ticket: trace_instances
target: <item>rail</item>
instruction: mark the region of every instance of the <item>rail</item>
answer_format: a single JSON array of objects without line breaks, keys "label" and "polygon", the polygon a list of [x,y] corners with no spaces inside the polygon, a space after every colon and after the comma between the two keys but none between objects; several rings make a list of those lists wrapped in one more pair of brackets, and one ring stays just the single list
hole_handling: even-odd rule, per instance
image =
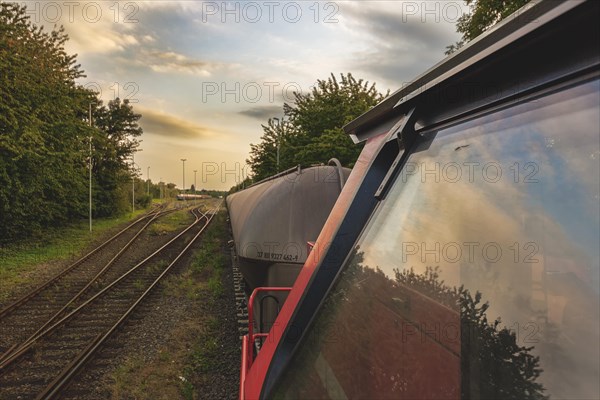
[{"label": "rail", "polygon": [[194,214],[197,220],[172,239],[150,255],[130,269],[110,284],[80,305],[68,314],[43,331],[34,336],[29,338],[28,341],[24,342],[8,356],[3,358],[0,362],[0,373],[28,350],[39,340],[53,331],[62,324],[73,317],[88,305],[107,292],[124,279],[144,265],[160,252],[174,242],[180,237],[195,226],[201,218]]},{"label": "rail", "polygon": [[[0,362],[0,378],[13,388],[17,388],[23,374],[20,366],[25,365],[30,369],[30,361],[35,362],[31,368],[39,368],[45,365],[45,359],[36,359],[36,354],[29,352],[32,348],[45,355],[45,349],[57,348],[57,344],[63,343],[75,334],[78,339],[73,342],[67,342],[72,349],[67,351],[60,350],[63,354],[61,359],[68,363],[62,370],[57,369],[54,373],[60,372],[57,377],[50,372],[27,389],[35,397],[47,399],[53,398],[84,365],[90,358],[129,316],[171,270],[203,233],[220,208],[221,204],[206,213],[196,210],[190,210],[196,219],[181,232],[117,279],[56,322],[13,350],[9,356]],[[156,260],[155,256],[172,244],[179,247],[174,255],[171,249],[161,257],[169,259],[169,265],[157,270],[155,263],[147,264],[151,260]],[[15,365],[15,361],[20,359],[29,353],[27,358]],[[126,293],[130,293],[126,301],[122,301]],[[22,378],[29,386],[28,377]],[[203,220],[206,222],[196,231]],[[179,239],[187,233],[185,240]],[[102,296],[106,296],[103,300],[97,301]],[[197,226],[193,233],[189,230]],[[143,280],[143,287],[139,286]],[[92,321],[90,326],[90,316]],[[125,308],[118,305],[122,304]]]},{"label": "rail", "polygon": [[111,237],[106,241],[70,265],[52,278],[48,280],[43,284],[27,293],[1,310],[0,311],[0,320],[8,314],[31,298],[57,281],[67,274],[71,272],[92,256],[101,250],[134,226],[157,213],[161,211],[159,208],[158,210],[154,210],[138,219]]},{"label": "rail", "polygon": [[211,216],[207,219],[206,223],[187,245],[142,294],[138,298],[135,302],[104,335],[101,335],[91,342],[89,346],[84,349],[71,364],[67,366],[55,380],[49,385],[45,389],[35,400],[48,400],[53,398],[68,382],[85,363],[114,332],[149,294],[195,242],[199,236],[203,233],[220,207],[219,205]]},{"label": "rail", "polygon": [[[23,343],[26,343],[36,336],[45,329],[76,302],[84,293],[88,291],[93,284],[102,276],[103,276],[114,263],[134,242],[145,230],[148,226],[158,218],[176,210],[163,211],[161,208],[155,211],[150,213],[145,217],[140,219],[124,229],[94,250],[95,251],[103,248],[130,228],[139,222],[151,218],[135,234],[91,279],[57,311],[52,314],[34,333],[28,336],[23,341],[12,346],[0,356],[0,364],[21,347]],[[34,299],[36,295],[41,293],[48,288],[50,284],[55,284],[66,275],[65,270],[39,287],[32,291],[10,306],[12,311],[21,306]],[[79,260],[76,266],[80,266],[82,262],[89,258],[90,253]],[[70,266],[67,272],[72,272],[73,270]]]}]

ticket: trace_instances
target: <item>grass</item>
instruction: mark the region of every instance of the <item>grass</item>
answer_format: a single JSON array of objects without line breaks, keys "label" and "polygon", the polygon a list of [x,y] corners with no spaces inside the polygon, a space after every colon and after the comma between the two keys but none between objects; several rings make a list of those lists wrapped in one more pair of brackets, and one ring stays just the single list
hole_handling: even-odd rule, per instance
[{"label": "grass", "polygon": [[130,221],[146,212],[146,210],[139,210],[134,213],[115,218],[93,220],[93,232],[90,233],[87,221],[61,228],[50,229],[41,237],[24,242],[0,246],[0,301],[4,300],[9,294],[9,290],[26,282],[30,278],[26,275],[40,264],[54,263],[68,260],[72,260],[81,255],[82,251],[98,238],[105,236],[106,232],[113,228]]},{"label": "grass", "polygon": [[211,372],[215,363],[219,358],[221,354],[221,351],[218,338],[220,331],[219,321],[216,317],[212,316],[206,320],[206,329],[205,334],[198,338],[194,346],[193,352],[190,358],[190,363],[188,366],[188,370],[190,374],[197,373],[205,374]]},{"label": "grass", "polygon": [[179,230],[184,226],[188,225],[192,222],[193,218],[192,213],[184,212],[174,212],[164,216],[158,218],[153,224],[148,227],[148,234],[156,236],[163,235]]},{"label": "grass", "polygon": [[133,284],[134,288],[140,290],[145,288],[145,284],[144,283],[141,279],[136,279]]},{"label": "grass", "polygon": [[159,261],[152,264],[148,269],[151,273],[162,272],[169,264],[169,262],[165,260],[159,260]]},{"label": "grass", "polygon": [[221,251],[221,245],[227,241],[225,226],[225,213],[221,212],[216,216],[214,221],[204,234],[202,239],[200,248],[194,252],[190,266],[190,268],[177,277],[173,277],[167,281],[167,292],[172,295],[178,296],[182,296],[192,299],[197,298],[202,295],[207,294],[213,299],[217,299],[224,294],[224,289],[222,283],[222,275],[226,261]]},{"label": "grass", "polygon": [[220,212],[215,218],[212,225],[206,232],[202,240],[201,248],[197,250],[191,263],[191,271],[196,281],[203,283],[207,290],[213,299],[219,298],[223,294],[222,277],[225,263],[225,259],[221,251],[221,246],[227,240],[224,221],[224,212]]},{"label": "grass", "polygon": [[207,287],[212,296],[217,298],[221,296],[224,292],[223,286],[221,280],[220,274],[214,274],[209,280],[207,283]]},{"label": "grass", "polygon": [[[225,212],[220,212],[215,218],[212,225],[203,238],[201,248],[195,253],[190,270],[192,279],[202,286],[196,289],[205,303],[212,309],[211,305],[216,303],[224,295],[223,276],[225,270],[226,260],[222,253],[222,246],[227,240],[227,236],[225,220]],[[219,338],[222,331],[218,315],[208,315],[204,322],[204,333],[195,339],[192,353],[187,359],[185,369],[187,377],[204,377],[200,382],[209,383],[207,377],[213,371],[218,370],[222,352]]]},{"label": "grass", "polygon": [[[123,364],[118,367],[112,375],[114,382],[112,388],[112,399],[133,399],[172,400],[180,397],[179,381],[181,381],[177,372],[178,366],[173,362],[173,355],[166,351],[161,353],[161,358],[165,361],[160,363],[161,369],[156,369],[156,363],[147,363],[139,356],[127,359]],[[168,376],[168,379],[157,379],[163,375]]]}]

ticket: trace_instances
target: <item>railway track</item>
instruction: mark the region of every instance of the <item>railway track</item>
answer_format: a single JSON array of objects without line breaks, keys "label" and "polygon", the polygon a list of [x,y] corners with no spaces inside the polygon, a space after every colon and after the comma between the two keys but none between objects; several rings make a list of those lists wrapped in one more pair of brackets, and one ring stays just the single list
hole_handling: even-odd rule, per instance
[{"label": "railway track", "polygon": [[0,362],[8,356],[17,346],[28,338],[44,329],[86,294],[96,291],[102,278],[133,244],[139,236],[157,218],[171,212],[157,209],[129,225],[47,281],[4,308],[0,312]]},{"label": "railway track", "polygon": [[109,337],[171,269],[174,265],[201,234],[209,223],[216,210],[211,213],[202,213],[198,210],[192,210],[194,221],[178,235],[94,294],[89,293],[85,298],[80,298],[78,304],[64,310],[60,316],[18,345],[0,361],[0,398],[52,398],[65,386],[68,381]]},{"label": "railway track", "polygon": [[49,286],[57,282],[66,275],[80,268],[83,263],[87,261],[92,257],[96,255],[107,246],[122,237],[127,232],[131,231],[133,227],[138,225],[152,216],[161,210],[154,210],[149,213],[136,220],[85,255],[74,262],[67,267],[58,274],[48,280],[38,287],[28,292],[4,307],[0,308],[0,320],[1,320],[31,298],[35,296]]}]

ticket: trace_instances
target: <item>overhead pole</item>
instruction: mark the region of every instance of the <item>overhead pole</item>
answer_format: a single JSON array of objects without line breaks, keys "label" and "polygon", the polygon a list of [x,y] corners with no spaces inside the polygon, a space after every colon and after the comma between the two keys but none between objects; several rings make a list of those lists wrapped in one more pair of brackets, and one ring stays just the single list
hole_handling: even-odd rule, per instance
[{"label": "overhead pole", "polygon": [[136,174],[135,167],[135,160],[134,162],[135,149],[132,154],[132,201],[132,215],[135,211],[135,172]]},{"label": "overhead pole", "polygon": [[276,121],[277,121],[277,127],[276,132],[277,136],[276,157],[276,170],[277,174],[279,172],[280,156],[280,149],[281,135],[281,131],[283,128],[284,119],[282,117],[281,122],[279,118],[276,117],[272,119]]},{"label": "overhead pole", "polygon": [[183,174],[183,181],[182,192],[184,195],[185,191],[185,161],[188,160],[183,158],[181,159],[182,163],[183,167],[182,166]]},{"label": "overhead pole", "polygon": [[194,193],[195,195],[197,191],[196,178],[197,170],[194,170]]},{"label": "overhead pole", "polygon": [[[89,175],[89,232],[92,233],[92,132],[90,128],[89,143],[89,159],[88,163]],[[89,116],[88,114],[89,120],[89,125],[91,129],[93,127],[92,116],[92,103],[89,103]]]}]

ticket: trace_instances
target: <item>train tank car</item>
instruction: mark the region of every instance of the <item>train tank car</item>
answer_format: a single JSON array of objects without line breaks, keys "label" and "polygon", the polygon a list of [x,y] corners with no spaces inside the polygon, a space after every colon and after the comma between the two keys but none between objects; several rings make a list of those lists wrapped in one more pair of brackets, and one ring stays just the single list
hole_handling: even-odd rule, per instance
[{"label": "train tank car", "polygon": [[227,196],[226,200],[240,269],[246,282],[246,288],[248,295],[255,287],[266,286],[291,286],[307,258],[311,242],[315,240],[340,193],[345,181],[350,173],[350,169],[341,167],[337,161],[335,165],[319,166],[302,169],[298,167],[266,179],[244,190]]}]

